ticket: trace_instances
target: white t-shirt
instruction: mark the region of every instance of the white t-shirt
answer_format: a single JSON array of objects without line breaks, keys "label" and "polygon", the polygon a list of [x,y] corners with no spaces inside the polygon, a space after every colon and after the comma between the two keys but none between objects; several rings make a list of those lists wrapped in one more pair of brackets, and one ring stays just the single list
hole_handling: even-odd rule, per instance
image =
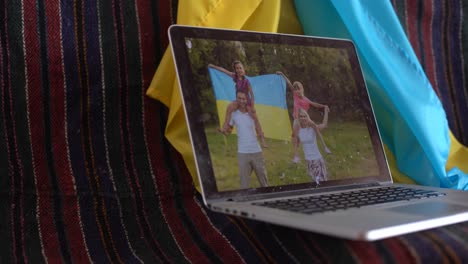
[{"label": "white t-shirt", "polygon": [[322,156],[318,148],[317,143],[315,130],[311,127],[302,128],[302,126],[299,130],[298,136],[303,147],[304,155],[304,159],[307,160],[316,160],[322,158]]},{"label": "white t-shirt", "polygon": [[238,139],[238,153],[257,153],[262,151],[256,137],[255,124],[253,119],[248,112],[243,113],[239,110],[237,110],[232,113],[230,122],[229,124],[236,127]]}]

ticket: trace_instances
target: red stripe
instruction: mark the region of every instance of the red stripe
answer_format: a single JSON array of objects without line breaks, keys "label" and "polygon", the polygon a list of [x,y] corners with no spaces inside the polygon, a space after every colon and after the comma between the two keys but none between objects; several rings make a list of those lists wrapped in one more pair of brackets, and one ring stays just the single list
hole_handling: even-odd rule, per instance
[{"label": "red stripe", "polygon": [[[161,247],[150,224],[144,200],[140,182],[138,175],[137,167],[135,163],[135,153],[133,145],[129,144],[127,149],[125,145],[122,146],[122,155],[125,157],[124,153],[129,153],[129,159],[124,158],[124,166],[126,169],[127,177],[130,183],[132,177],[135,183],[135,190],[130,184],[133,193],[139,196],[140,201],[142,201],[141,206],[141,212],[142,216],[139,222],[141,229],[144,225],[150,232],[143,237],[149,236],[150,247],[157,247],[158,255],[162,255],[163,258],[168,259]],[[120,82],[121,89],[119,89],[125,93],[125,98],[127,99],[125,111],[127,114],[126,120],[120,119],[121,131],[124,131],[123,126],[125,126],[128,133],[128,142],[132,142],[131,121],[129,116],[130,110],[129,111],[130,99],[128,86],[130,88],[128,76],[127,74],[126,83]],[[115,14],[115,17],[119,16],[121,23],[120,33],[124,35],[125,29],[123,12],[121,4],[119,12],[121,13]],[[119,61],[119,68],[123,67],[127,70],[124,72],[128,73],[128,66],[126,56],[124,56],[123,61]],[[122,37],[121,46],[124,51],[127,49],[126,46],[125,36]],[[120,46],[118,42],[119,40],[117,37],[116,42],[117,50]],[[123,137],[125,133],[121,133],[121,141],[125,142]],[[131,163],[132,171],[128,170]],[[140,231],[144,233],[144,228]],[[116,54],[120,54],[118,50]],[[136,204],[134,208],[138,208]],[[142,19],[138,18],[139,22]],[[116,36],[118,33],[116,30]],[[121,107],[121,112],[123,111]]]},{"label": "red stripe", "polygon": [[[223,237],[202,212],[198,204],[194,201],[193,197],[184,199],[187,213],[192,216],[192,220],[197,229],[207,242],[222,259],[231,260],[235,263],[240,263],[245,262],[232,247],[225,237]],[[143,19],[143,17],[150,16],[150,4],[146,1],[137,1],[139,14],[142,51],[143,75],[143,86],[145,89],[150,82],[155,70],[153,40],[149,41],[146,33],[153,30],[149,19]],[[171,16],[171,1],[158,1],[158,13],[159,24],[161,32],[159,38],[161,50],[165,49],[168,45],[167,29],[172,23]],[[182,176],[182,187],[193,188],[191,177],[185,169]],[[169,208],[163,204],[165,215],[169,210],[173,216],[177,217],[174,206]],[[192,249],[190,260],[196,261],[193,257],[201,253]],[[180,222],[175,225],[182,232],[184,229]],[[153,168],[161,168],[165,165],[161,164],[153,164]],[[150,157],[160,157],[160,154],[150,153]],[[181,239],[176,238],[183,249],[183,251],[188,248],[181,245]],[[157,186],[168,186],[169,183],[158,183]],[[160,143],[153,143],[149,142],[149,146],[158,146]],[[151,120],[144,123],[152,125],[155,123]],[[144,113],[154,113],[155,111],[148,110]],[[147,131],[147,135],[152,135],[154,132]],[[181,234],[181,236],[187,237],[187,234]],[[189,237],[182,242],[184,242],[191,239]],[[149,131],[157,131],[155,128]],[[167,220],[170,224],[173,221]],[[144,108],[148,108],[146,103]],[[185,165],[181,166],[177,166],[185,168]],[[191,243],[190,247],[193,247],[193,243]],[[162,178],[166,180],[167,176]],[[150,151],[154,149],[150,147]],[[150,137],[150,140],[155,137]]]},{"label": "red stripe", "polygon": [[[128,151],[130,154],[130,160],[124,160],[124,166],[127,172],[128,178],[132,177],[134,178],[136,190],[131,188],[133,194],[138,195],[140,199],[141,203],[141,210],[142,218],[141,220],[142,224],[146,226],[150,231],[148,235],[152,242],[159,250],[165,259],[168,259],[161,247],[157,239],[154,235],[155,233],[152,228],[149,222],[148,217],[147,210],[145,205],[141,187],[140,181],[138,177],[138,173],[136,168],[134,150],[131,144],[128,147],[122,146],[122,154]],[[129,136],[129,142],[132,142],[131,127],[129,118],[127,118],[126,123],[127,129]],[[129,173],[129,163],[131,163],[133,173]],[[127,102],[127,113],[129,113],[128,106]],[[123,138],[121,142],[124,142]],[[134,208],[137,208],[136,204]],[[140,231],[144,232],[143,229]]]},{"label": "red stripe", "polygon": [[[240,263],[243,261],[238,254],[221,234],[212,225],[201,211],[197,203],[191,198],[185,200],[188,213],[193,221],[199,232],[201,232],[203,237],[207,238],[207,242],[212,246],[222,259],[236,260],[233,262]],[[153,30],[150,19],[144,19],[151,16],[151,6],[148,1],[137,0],[139,14],[141,47],[144,54],[142,54],[143,86],[145,89],[150,82],[155,70],[155,64],[154,39],[149,40],[145,33]],[[170,8],[171,8],[170,1],[159,1],[159,17],[158,15],[160,25],[161,33],[159,37],[160,46],[164,48],[168,46],[167,28],[171,25]],[[173,223],[173,220],[166,219],[168,223],[175,224],[177,232],[172,228],[173,234],[177,236],[180,235],[181,239],[176,238],[178,244],[182,247],[183,252],[189,247],[193,247],[193,243],[183,246],[181,242],[185,243],[191,239],[185,232],[181,222]],[[163,212],[167,215],[168,212],[172,217],[177,217],[177,213],[174,209],[176,204],[169,206],[163,202]],[[192,250],[187,255],[191,254],[190,259],[195,261],[194,257],[199,258],[203,256],[203,261],[207,260],[204,255],[196,256],[201,254],[199,250]],[[193,189],[190,175],[181,176],[184,181],[182,186],[187,186]],[[160,144],[149,142],[149,146],[157,146]],[[162,164],[153,165],[153,168],[161,168]],[[145,113],[153,113],[156,111],[145,110]],[[149,153],[153,157],[157,157],[160,155]],[[168,186],[169,182],[162,185],[158,183],[159,186]],[[151,136],[148,140],[150,141],[155,137]],[[148,104],[145,104],[145,108],[148,108]],[[153,135],[151,132],[146,135]],[[154,127],[150,130],[155,131]],[[153,148],[150,147],[150,153]],[[155,123],[153,122],[144,122],[147,123]]]},{"label": "red stripe", "polygon": [[[151,115],[144,118],[145,134],[152,136],[147,137],[147,142],[149,155],[152,168],[155,175],[155,188],[160,197],[160,207],[175,241],[184,255],[190,262],[199,263],[208,263],[209,260],[192,241],[191,237],[186,231],[178,214],[174,203],[175,199],[171,190],[168,171],[165,169],[164,159],[158,157],[163,157],[161,146],[158,140],[165,136],[159,134],[160,129],[157,124],[161,121],[157,117]],[[154,45],[155,40],[150,38],[155,35],[147,33],[153,32],[153,26],[150,22],[150,19],[144,19],[144,17],[152,17],[149,1],[137,0],[140,25],[140,34],[142,54],[143,86],[145,90],[150,82],[156,68]],[[160,28],[164,35],[157,36],[161,42],[161,46],[167,47],[167,28],[170,24],[170,17],[166,16],[171,13],[165,8],[170,8],[170,1],[159,1],[160,9],[159,17],[160,21]],[[158,113],[159,111],[157,104],[146,97],[144,99],[144,113]],[[158,186],[164,186],[166,187],[158,190]]]},{"label": "red stripe", "polygon": [[416,54],[419,59],[421,58],[420,49],[418,38],[417,19],[417,10],[418,12],[417,4],[419,0],[407,0],[406,3],[406,8],[407,24],[406,22],[407,28],[408,34],[407,34],[411,44]]},{"label": "red stripe", "polygon": [[393,259],[395,263],[417,263],[417,262],[414,258],[414,257],[410,252],[407,246],[403,244],[400,238],[390,238],[392,239],[387,239],[383,241],[383,242],[388,250],[392,255]]},{"label": "red stripe", "polygon": [[42,242],[44,255],[46,259],[53,260],[60,260],[61,258],[58,250],[59,246],[57,234],[53,218],[53,208],[50,194],[52,191],[47,173],[47,163],[45,159],[46,155],[44,151],[44,134],[42,100],[41,88],[39,46],[37,13],[35,0],[25,0],[23,4],[24,8],[24,34],[26,50],[34,52],[25,54],[27,70],[28,98],[28,105],[30,125],[31,140],[34,163],[34,172],[36,179],[36,186],[38,194],[38,221]]},{"label": "red stripe", "polygon": [[66,126],[65,116],[66,112],[65,105],[65,96],[64,77],[63,60],[61,48],[61,20],[59,8],[60,4],[58,0],[51,0],[46,4],[47,29],[48,45],[49,67],[48,72],[53,73],[50,77],[51,93],[51,111],[52,137],[54,140],[54,147],[52,148],[55,164],[55,170],[57,173],[61,191],[64,197],[62,210],[72,259],[80,263],[85,262],[89,262],[88,254],[84,242],[84,236],[81,229],[77,196],[75,189],[68,157],[66,134]]},{"label": "red stripe", "polygon": [[353,251],[351,253],[357,258],[355,262],[362,263],[370,263],[375,264],[382,263],[381,258],[378,251],[376,249],[374,245],[374,244],[368,242],[350,241],[347,243],[348,247]]},{"label": "red stripe", "polygon": [[[123,62],[120,61],[119,54],[119,45],[117,35],[118,37],[118,26],[116,21],[116,17],[119,16],[121,17],[120,14],[116,14],[115,2],[113,1],[112,5],[113,7],[113,15],[114,19],[113,22],[114,30],[114,34],[116,37],[115,41],[117,58],[117,68],[120,69]],[[124,173],[127,179],[127,183],[131,193],[135,195],[135,191],[131,182],[126,158],[125,157],[126,149],[124,144],[122,144],[122,154]],[[144,233],[140,217],[136,216],[136,220],[141,237],[147,245],[151,248],[150,242],[148,242]],[[119,119],[120,131],[123,131],[123,126],[121,118],[122,114],[121,106],[119,105],[114,106],[119,109]],[[118,91],[119,90],[123,91],[122,84],[122,78],[120,74],[116,76],[119,87]],[[136,203],[135,198],[132,199],[132,203],[136,211],[138,207]],[[121,133],[121,142],[125,142],[123,138],[123,133]],[[119,101],[120,103],[120,98]]]},{"label": "red stripe", "polygon": [[[234,249],[227,239],[221,235],[219,231],[215,228],[207,217],[202,211],[198,203],[196,203],[193,197],[187,196],[184,199],[186,211],[191,217],[192,222],[197,228],[197,230],[207,243],[211,246],[221,259],[228,259],[234,263],[243,263],[244,261]],[[186,168],[185,164],[181,164],[182,160],[177,158],[177,167],[181,168],[180,172],[181,188],[189,189],[193,189],[193,180]],[[189,190],[187,193],[191,193]]]},{"label": "red stripe", "polygon": [[304,249],[304,252],[308,255],[310,259],[312,259],[314,260],[310,262],[316,263],[330,263],[330,261],[326,262],[323,260],[325,259],[319,259],[317,255],[312,252],[308,245],[308,242],[304,240],[303,236],[304,234],[303,232],[299,231],[295,231],[296,236],[295,237],[297,241],[298,242],[303,245],[302,249]]},{"label": "red stripe", "polygon": [[[331,263],[331,260],[330,260],[328,255],[322,250],[323,248],[319,245],[316,243],[321,243],[315,239],[309,239],[305,234],[307,233],[301,232],[297,234],[300,234],[301,238],[301,240],[305,240],[308,246],[306,247],[310,247],[314,249],[317,254],[316,254],[320,259],[323,262]],[[301,237],[304,236],[304,238]]]},{"label": "red stripe", "polygon": [[[151,6],[148,1],[137,0],[138,17],[140,24],[140,38],[142,66],[142,87],[146,89],[150,82],[155,70],[156,64],[154,46],[154,34],[147,34],[154,31],[150,18],[152,17]],[[174,199],[160,199],[161,203],[162,212],[171,231],[177,243],[186,256],[194,262],[203,263],[208,263],[208,259],[198,249],[191,241],[190,236],[186,233],[175,209]],[[149,159],[154,170],[156,181],[155,188],[160,195],[170,189],[158,190],[158,186],[171,186],[167,180],[168,176],[165,170],[162,175],[160,169],[164,167],[160,150],[156,152],[154,147],[160,147],[160,142],[156,142],[155,139],[163,137],[158,136],[158,129],[155,121],[145,122],[145,116],[142,117],[145,125],[146,135],[152,135],[146,138],[147,140]],[[143,92],[143,113],[159,113],[155,106],[154,102],[150,102]]]},{"label": "red stripe", "polygon": [[[192,241],[191,237],[186,231],[178,214],[175,204],[175,199],[181,199],[174,196],[169,178],[170,176],[165,167],[162,150],[161,143],[159,140],[165,137],[159,133],[160,129],[157,124],[161,122],[157,117],[158,114],[155,114],[145,122],[145,130],[147,135],[151,135],[148,139],[148,150],[151,164],[154,169],[156,182],[155,187],[160,197],[161,210],[164,215],[167,224],[173,235],[173,237],[181,250],[189,262],[200,263],[208,263],[209,261],[206,257]],[[155,102],[150,101],[150,99],[146,99],[145,106],[145,113],[158,113],[160,111]],[[163,186],[165,188],[156,188],[159,186]]]},{"label": "red stripe", "polygon": [[[142,84],[142,88],[146,90],[146,86],[151,80],[151,76],[154,72],[154,68],[156,63],[155,61],[154,42],[153,38],[154,34],[148,34],[153,31],[151,24],[151,6],[148,1],[137,0],[135,4],[139,26],[140,49],[140,53],[141,65],[140,65]],[[161,249],[161,252],[167,261],[168,257],[162,251],[162,249],[156,239],[152,235],[151,237],[159,248]],[[144,99],[145,93],[141,93],[143,97],[142,100],[144,104]],[[148,227],[151,231],[151,227],[148,223]],[[144,121],[144,110],[142,114]],[[143,51],[145,53],[143,56]],[[140,226],[141,229],[141,223]]]},{"label": "red stripe", "polygon": [[422,33],[424,41],[423,40],[424,49],[423,47],[424,52],[425,62],[425,71],[432,86],[440,98],[439,91],[437,87],[435,72],[435,68],[433,52],[432,37],[432,19],[434,15],[433,5],[433,1],[425,1],[424,7],[425,7],[422,19],[422,27],[423,31]]},{"label": "red stripe", "polygon": [[[146,90],[152,78],[156,68],[155,54],[156,54],[154,47],[155,40],[153,32],[154,30],[151,20],[152,15],[150,1],[137,0],[136,4],[137,4],[138,17],[140,29],[140,37],[142,68],[142,87]],[[163,2],[167,2],[165,1],[158,1],[158,3]]]}]

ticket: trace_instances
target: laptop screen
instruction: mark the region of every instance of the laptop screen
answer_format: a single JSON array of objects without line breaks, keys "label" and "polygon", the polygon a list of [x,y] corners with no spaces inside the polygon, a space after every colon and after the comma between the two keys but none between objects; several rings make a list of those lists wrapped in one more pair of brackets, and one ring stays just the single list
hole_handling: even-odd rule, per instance
[{"label": "laptop screen", "polygon": [[216,197],[285,191],[308,188],[321,188],[361,183],[391,180],[362,73],[353,43],[345,40],[190,27],[175,26],[170,29],[171,41],[192,143],[202,188],[205,196]]}]

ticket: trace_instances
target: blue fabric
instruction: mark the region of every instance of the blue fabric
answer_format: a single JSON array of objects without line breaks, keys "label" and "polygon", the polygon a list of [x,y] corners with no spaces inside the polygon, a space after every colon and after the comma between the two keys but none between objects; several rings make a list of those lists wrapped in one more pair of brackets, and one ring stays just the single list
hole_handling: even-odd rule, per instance
[{"label": "blue fabric", "polygon": [[303,27],[305,34],[339,38],[351,38],[356,44],[381,134],[384,142],[395,155],[398,168],[405,174],[420,184],[458,189],[468,189],[468,175],[457,169],[446,172],[445,167],[450,147],[449,130],[446,116],[440,101],[430,84],[409,42],[389,1],[361,0],[344,1],[340,0],[295,0],[296,8],[299,19]]},{"label": "blue fabric", "polygon": [[[268,74],[266,75],[261,75],[253,77],[247,76],[251,84],[255,99],[255,104],[259,104],[282,108],[283,109],[287,109],[286,96],[286,82],[279,74]],[[224,73],[212,68],[208,68],[216,99],[220,100],[235,101],[235,84],[232,78]]]}]

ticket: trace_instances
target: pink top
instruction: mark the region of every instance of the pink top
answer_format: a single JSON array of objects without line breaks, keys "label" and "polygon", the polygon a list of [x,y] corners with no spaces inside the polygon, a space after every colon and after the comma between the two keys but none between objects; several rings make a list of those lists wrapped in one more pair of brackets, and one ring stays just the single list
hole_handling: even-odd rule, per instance
[{"label": "pink top", "polygon": [[294,104],[293,113],[293,117],[294,119],[298,118],[298,109],[301,108],[307,111],[309,110],[311,101],[306,97],[304,96],[301,97],[295,93],[293,95]]},{"label": "pink top", "polygon": [[247,103],[250,107],[251,105],[251,100],[248,87],[249,87],[250,83],[250,81],[245,77],[242,79],[237,78],[237,76],[238,75],[234,74],[232,76],[235,83],[236,93],[237,95],[237,91],[241,91],[245,93],[247,96]]}]

